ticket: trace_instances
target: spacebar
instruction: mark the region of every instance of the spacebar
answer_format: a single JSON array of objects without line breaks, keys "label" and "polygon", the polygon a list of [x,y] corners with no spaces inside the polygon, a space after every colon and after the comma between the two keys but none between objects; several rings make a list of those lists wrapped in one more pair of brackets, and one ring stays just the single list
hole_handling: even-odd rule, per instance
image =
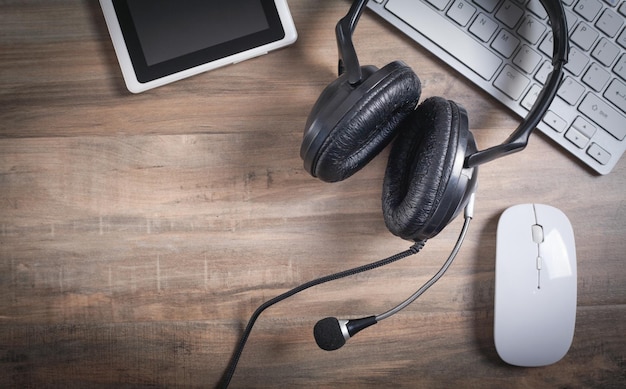
[{"label": "spacebar", "polygon": [[385,7],[396,16],[412,26],[428,39],[457,59],[486,80],[490,80],[502,62],[501,59],[454,25],[450,26],[444,25],[453,23],[420,1],[414,0],[389,0]]}]

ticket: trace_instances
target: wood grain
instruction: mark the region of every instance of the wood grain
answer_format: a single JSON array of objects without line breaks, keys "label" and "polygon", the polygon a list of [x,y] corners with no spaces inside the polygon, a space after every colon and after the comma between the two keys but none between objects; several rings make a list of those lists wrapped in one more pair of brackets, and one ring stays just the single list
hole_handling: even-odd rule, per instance
[{"label": "wood grain", "polygon": [[[219,381],[249,315],[261,302],[312,278],[378,260],[411,246],[387,232],[379,205],[387,151],[347,181],[330,185],[311,178],[302,167],[299,150],[306,115],[323,87],[333,79],[336,63],[333,23],[347,10],[348,1],[290,2],[300,37],[295,45],[257,59],[207,73],[136,96],[126,92],[97,1],[51,1],[2,1],[0,13],[0,387],[212,387]],[[608,177],[595,176],[540,134],[534,136],[527,150],[481,168],[476,216],[460,255],[446,276],[417,302],[403,312],[352,339],[347,347],[331,354],[318,349],[311,336],[314,323],[325,316],[356,317],[383,312],[413,292],[437,270],[449,252],[462,224],[458,219],[426,245],[422,253],[384,268],[309,290],[268,310],[256,325],[231,387],[313,387],[488,388],[517,387],[617,388],[626,386],[626,271],[623,264],[626,250],[626,166],[623,159]],[[513,204],[537,201],[559,207],[568,215],[575,229],[578,255],[578,307],[575,340],[567,356],[556,365],[537,369],[512,368],[499,360],[492,342],[493,318],[495,233],[499,213]],[[432,56],[368,13],[363,17],[355,38],[362,62],[382,65],[400,57],[417,71],[422,81],[424,96],[443,95],[467,106],[473,131],[481,148],[502,141],[519,120]]]}]

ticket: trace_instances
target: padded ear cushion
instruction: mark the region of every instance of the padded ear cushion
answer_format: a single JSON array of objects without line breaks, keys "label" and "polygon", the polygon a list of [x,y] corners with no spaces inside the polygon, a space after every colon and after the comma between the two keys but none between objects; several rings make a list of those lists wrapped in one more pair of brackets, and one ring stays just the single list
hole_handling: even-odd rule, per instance
[{"label": "padded ear cushion", "polygon": [[404,123],[390,153],[388,164],[383,185],[383,212],[386,225],[393,234],[408,240],[425,240],[431,236],[424,236],[423,232],[441,201],[453,168],[459,136],[459,112],[455,103],[439,97],[433,97],[424,101]]},{"label": "padded ear cushion", "polygon": [[353,93],[361,94],[329,133],[316,155],[316,161],[313,166],[311,173],[324,181],[332,182],[342,180],[350,176],[360,169],[378,154],[395,136],[397,126],[415,109],[421,93],[421,85],[418,77],[409,67],[398,61],[387,65],[369,77],[380,78],[374,85],[363,90],[356,89]]}]

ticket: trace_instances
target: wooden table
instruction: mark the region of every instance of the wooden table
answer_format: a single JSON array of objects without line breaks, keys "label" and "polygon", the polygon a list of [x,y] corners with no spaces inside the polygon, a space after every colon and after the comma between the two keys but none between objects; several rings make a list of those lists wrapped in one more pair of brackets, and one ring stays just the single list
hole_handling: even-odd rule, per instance
[{"label": "wooden table", "polygon": [[[378,260],[408,248],[411,244],[388,233],[381,214],[380,195],[387,151],[347,181],[328,185],[309,176],[303,169],[299,151],[304,122],[319,93],[336,75],[335,22],[348,10],[348,1],[290,1],[300,39],[295,45],[263,57],[201,75],[135,96],[126,91],[97,1],[32,1],[3,1],[0,14],[0,387],[212,387],[219,381],[248,317],[261,302],[315,277]],[[312,337],[312,325],[325,316],[352,318],[381,313],[407,297],[439,268],[451,249],[462,224],[456,220],[417,255],[381,269],[308,290],[266,311],[256,325],[232,382],[232,387],[329,387],[485,388],[520,387],[616,388],[626,386],[626,201],[626,163],[624,158],[609,176],[596,176],[539,133],[525,151],[481,167],[475,218],[458,258],[444,278],[408,309],[353,338],[343,349],[330,353],[318,349]],[[493,342],[494,267],[496,228],[499,215],[509,206],[529,202],[549,203],[565,211],[574,226],[578,252],[578,305],[575,338],[567,356],[554,366],[530,369],[510,367],[498,359]],[[481,148],[501,142],[520,121],[437,59],[367,11],[354,37],[362,62],[381,66],[399,57],[414,68],[423,82],[423,96],[442,95],[464,104],[470,113],[470,124]]]}]

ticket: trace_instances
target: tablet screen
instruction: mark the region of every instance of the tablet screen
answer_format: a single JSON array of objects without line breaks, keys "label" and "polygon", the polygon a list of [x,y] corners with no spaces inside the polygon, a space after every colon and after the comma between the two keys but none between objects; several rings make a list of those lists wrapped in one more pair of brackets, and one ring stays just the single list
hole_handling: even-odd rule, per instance
[{"label": "tablet screen", "polygon": [[193,0],[112,0],[137,78],[139,82],[146,82],[259,46],[282,39],[285,35],[273,0],[227,0],[221,1]]}]

